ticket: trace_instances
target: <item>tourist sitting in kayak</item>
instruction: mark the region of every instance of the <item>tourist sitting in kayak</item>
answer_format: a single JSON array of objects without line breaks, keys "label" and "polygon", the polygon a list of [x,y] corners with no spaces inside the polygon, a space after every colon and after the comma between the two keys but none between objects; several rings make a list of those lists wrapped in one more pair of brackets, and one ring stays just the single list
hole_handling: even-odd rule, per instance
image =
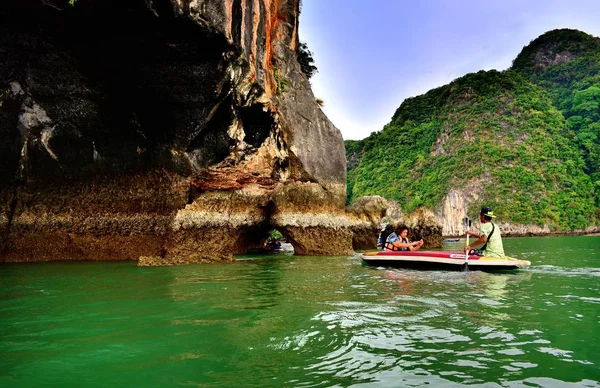
[{"label": "tourist sitting in kayak", "polygon": [[385,241],[386,241],[384,248],[384,250],[393,251],[414,251],[418,250],[422,247],[423,243],[423,239],[416,241],[409,241],[407,237],[408,233],[408,228],[404,226],[399,229],[399,236],[395,233],[390,231],[390,232]]},{"label": "tourist sitting in kayak", "polygon": [[273,238],[269,237],[265,243],[264,248],[268,251],[274,251],[281,250],[281,243],[278,238]]},{"label": "tourist sitting in kayak", "polygon": [[[481,234],[479,234],[467,231],[467,236],[476,237],[476,241],[466,247],[466,249],[471,254],[475,254],[481,256],[501,258],[505,258],[505,255],[500,230],[491,220],[496,217],[493,213],[492,209],[488,207],[482,207],[480,214],[480,223],[481,221],[480,230]],[[485,244],[479,249],[471,249],[474,245]]]}]

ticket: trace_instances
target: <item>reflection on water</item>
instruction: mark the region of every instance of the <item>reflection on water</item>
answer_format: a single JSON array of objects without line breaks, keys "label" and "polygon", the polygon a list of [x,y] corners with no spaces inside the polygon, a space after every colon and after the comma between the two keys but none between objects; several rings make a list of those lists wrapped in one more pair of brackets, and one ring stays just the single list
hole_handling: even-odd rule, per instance
[{"label": "reflection on water", "polygon": [[[504,273],[423,271],[366,267],[358,257],[247,257],[233,264],[160,268],[138,268],[132,263],[107,263],[19,265],[3,267],[0,276],[0,386],[104,386],[108,385],[171,386],[416,386],[427,385],[540,386],[600,386],[600,356],[597,350],[597,330],[600,319],[600,277],[594,240],[564,239],[505,239],[505,249],[515,256],[532,260],[532,269]],[[582,249],[584,259],[573,260],[573,245]]]},{"label": "reflection on water", "polygon": [[[345,376],[355,380],[393,386],[411,384],[460,382],[468,384],[507,381],[527,377],[530,369],[536,369],[541,354],[551,355],[562,361],[574,361],[570,354],[562,350],[549,351],[547,333],[542,330],[522,330],[528,315],[520,310],[517,289],[529,287],[533,278],[531,272],[519,272],[512,274],[494,274],[479,272],[462,273],[452,272],[426,272],[406,270],[379,269],[372,271],[371,281],[388,291],[384,298],[363,303],[334,303],[335,310],[318,314],[315,318],[323,322],[329,330],[348,333],[343,343],[311,365],[310,369],[321,374],[343,371]],[[591,361],[578,359],[577,364],[586,365]]]}]

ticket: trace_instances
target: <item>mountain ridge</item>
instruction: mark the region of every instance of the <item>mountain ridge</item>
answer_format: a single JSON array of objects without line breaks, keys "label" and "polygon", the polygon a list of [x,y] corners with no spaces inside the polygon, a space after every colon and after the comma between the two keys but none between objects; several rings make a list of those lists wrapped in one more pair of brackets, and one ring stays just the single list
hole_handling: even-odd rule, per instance
[{"label": "mountain ridge", "polygon": [[[586,230],[598,223],[598,184],[594,174],[597,159],[595,151],[598,117],[576,119],[571,109],[577,92],[595,87],[598,73],[595,66],[587,67],[592,72],[562,76],[575,79],[562,90],[555,85],[565,85],[555,74],[556,68],[579,69],[582,61],[600,64],[600,40],[577,30],[552,30],[532,41],[516,58],[511,68],[502,72],[493,70],[467,74],[422,95],[404,100],[387,125],[381,130],[360,141],[345,141],[348,175],[348,203],[363,195],[378,195],[399,202],[403,212],[409,213],[421,207],[432,209],[444,227],[444,235],[461,232],[460,222],[466,213],[474,217],[481,205],[493,206],[501,221],[511,225],[531,225],[533,229],[555,233]],[[587,154],[574,123],[587,123],[585,139],[590,150]],[[585,94],[595,96],[593,89]]]}]

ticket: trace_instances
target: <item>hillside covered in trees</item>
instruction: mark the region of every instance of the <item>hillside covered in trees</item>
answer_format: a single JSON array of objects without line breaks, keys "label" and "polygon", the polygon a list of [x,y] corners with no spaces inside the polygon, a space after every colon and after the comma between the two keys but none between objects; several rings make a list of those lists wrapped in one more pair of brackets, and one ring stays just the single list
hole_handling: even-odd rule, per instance
[{"label": "hillside covered in trees", "polygon": [[515,59],[511,68],[505,71],[482,71],[460,77],[449,84],[404,101],[384,128],[361,141],[345,141],[348,164],[348,203],[363,195],[379,195],[398,202],[403,212],[408,213],[420,207],[427,207],[443,218],[441,208],[451,191],[472,193],[465,205],[473,215],[484,204],[494,207],[500,221],[513,224],[547,226],[550,231],[583,230],[598,223],[600,202],[600,40],[580,31],[563,29],[548,32],[531,42]]}]

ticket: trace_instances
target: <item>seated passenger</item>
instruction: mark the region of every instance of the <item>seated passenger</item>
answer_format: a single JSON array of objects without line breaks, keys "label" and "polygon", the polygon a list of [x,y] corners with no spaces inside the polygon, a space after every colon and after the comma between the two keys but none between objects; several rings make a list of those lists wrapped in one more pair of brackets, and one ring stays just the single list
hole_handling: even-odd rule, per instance
[{"label": "seated passenger", "polygon": [[414,251],[418,250],[422,247],[423,243],[423,239],[416,241],[409,241],[407,237],[408,233],[408,228],[404,226],[399,229],[399,236],[392,232],[387,236],[386,242],[384,250],[391,251]]},{"label": "seated passenger", "polygon": [[278,238],[275,238],[274,242],[272,246],[273,249],[281,249],[281,243]]},{"label": "seated passenger", "polygon": [[273,251],[282,249],[281,248],[281,243],[278,238],[275,238],[269,237],[265,243],[264,245],[264,249],[268,251]]},{"label": "seated passenger", "polygon": [[377,249],[383,249],[383,237],[385,234],[386,238],[388,236],[390,232],[387,232],[386,234],[386,228],[384,227],[380,232],[378,236],[377,243]]}]

